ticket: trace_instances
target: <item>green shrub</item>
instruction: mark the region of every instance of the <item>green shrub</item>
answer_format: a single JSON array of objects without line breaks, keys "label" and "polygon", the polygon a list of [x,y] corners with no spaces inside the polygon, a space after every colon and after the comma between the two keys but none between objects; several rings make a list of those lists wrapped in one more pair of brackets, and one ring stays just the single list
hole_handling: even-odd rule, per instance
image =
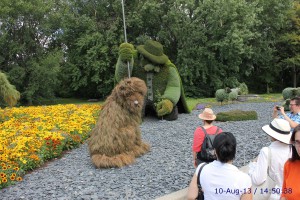
[{"label": "green shrub", "polygon": [[300,88],[298,87],[296,88],[294,88],[293,91],[293,97],[300,96]]},{"label": "green shrub", "polygon": [[223,112],[219,112],[216,116],[216,121],[238,121],[253,120],[257,120],[258,118],[256,111],[249,111],[235,110],[231,110],[233,111]]},{"label": "green shrub", "polygon": [[288,87],[289,88],[285,88],[282,92],[282,93],[284,100],[289,99],[291,99],[293,96],[293,92],[294,88]]},{"label": "green shrub", "polygon": [[238,94],[237,90],[232,90],[229,94],[229,98],[228,96],[229,100],[234,101],[232,100],[237,100]]},{"label": "green shrub", "polygon": [[227,101],[228,99],[228,94],[225,89],[218,89],[215,94],[216,100],[219,102]]},{"label": "green shrub", "polygon": [[238,88],[239,88],[239,95],[247,95],[249,93],[247,85],[245,83],[241,83]]},{"label": "green shrub", "polygon": [[290,111],[290,106],[289,108],[290,103],[290,99],[286,99],[283,105],[281,106],[283,106],[285,111]]}]

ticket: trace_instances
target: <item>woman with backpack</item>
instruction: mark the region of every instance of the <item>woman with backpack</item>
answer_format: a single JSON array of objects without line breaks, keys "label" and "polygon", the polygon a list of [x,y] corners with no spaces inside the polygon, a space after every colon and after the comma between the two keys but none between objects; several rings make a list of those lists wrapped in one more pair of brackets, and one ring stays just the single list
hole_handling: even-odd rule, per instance
[{"label": "woman with backpack", "polygon": [[195,131],[194,132],[194,136],[192,148],[193,154],[193,162],[195,169],[200,163],[205,162],[211,162],[216,159],[213,150],[212,144],[214,137],[218,134],[222,132],[222,129],[218,127],[213,125],[214,120],[216,119],[216,115],[214,115],[213,110],[209,108],[205,108],[201,114],[199,114],[199,118],[202,120],[203,124],[202,126],[197,127]]},{"label": "woman with backpack", "polygon": [[252,199],[251,185],[252,185],[250,176],[242,172],[235,166],[232,163],[236,153],[236,145],[237,147],[236,139],[232,133],[228,132],[224,132],[217,135],[213,143],[213,144],[218,159],[208,164],[204,163],[198,166],[189,186],[188,190],[187,199],[190,200],[201,199],[200,196],[203,195],[202,198],[212,200],[222,200],[226,199],[235,200],[248,200]]}]

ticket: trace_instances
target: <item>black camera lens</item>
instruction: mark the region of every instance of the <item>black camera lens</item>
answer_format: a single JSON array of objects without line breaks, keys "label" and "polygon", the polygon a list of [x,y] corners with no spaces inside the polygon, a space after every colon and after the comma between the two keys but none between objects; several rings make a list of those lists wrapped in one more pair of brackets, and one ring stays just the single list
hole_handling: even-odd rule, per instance
[{"label": "black camera lens", "polygon": [[280,110],[280,106],[276,106],[276,109],[279,110]]}]

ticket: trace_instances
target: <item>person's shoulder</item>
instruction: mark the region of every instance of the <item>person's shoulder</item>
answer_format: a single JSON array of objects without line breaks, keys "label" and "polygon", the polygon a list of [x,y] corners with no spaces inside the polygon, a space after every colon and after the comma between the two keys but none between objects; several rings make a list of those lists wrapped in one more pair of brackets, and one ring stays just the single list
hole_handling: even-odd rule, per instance
[{"label": "person's shoulder", "polygon": [[[205,162],[202,163],[198,165],[195,172],[196,175],[198,175],[200,169],[202,167],[202,170],[204,166],[206,166],[208,163],[205,163]],[[202,167],[203,166],[203,167]]]},{"label": "person's shoulder", "polygon": [[298,161],[295,161],[287,160],[284,165],[285,168],[300,167],[300,161],[296,162]]},{"label": "person's shoulder", "polygon": [[239,170],[236,175],[237,176],[238,176],[240,181],[242,182],[240,183],[244,183],[249,186],[250,186],[252,182],[251,179],[251,177],[246,173]]},{"label": "person's shoulder", "polygon": [[268,148],[270,147],[262,147],[259,154],[262,154],[267,155],[269,150]]},{"label": "person's shoulder", "polygon": [[195,129],[195,132],[202,132],[202,128],[203,127],[199,126]]},{"label": "person's shoulder", "polygon": [[223,132],[221,131],[223,130],[219,127],[214,125],[212,126],[207,129],[206,128],[207,133],[211,134],[215,134],[217,130],[218,129],[219,129],[218,132],[219,133]]}]

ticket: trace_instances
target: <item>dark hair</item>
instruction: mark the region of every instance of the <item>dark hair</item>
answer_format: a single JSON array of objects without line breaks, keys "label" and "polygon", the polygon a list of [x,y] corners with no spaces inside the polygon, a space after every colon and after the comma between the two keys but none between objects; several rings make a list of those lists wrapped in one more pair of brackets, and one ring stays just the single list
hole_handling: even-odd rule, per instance
[{"label": "dark hair", "polygon": [[[295,146],[291,145],[292,151],[292,157],[288,160],[293,161],[300,160],[300,157],[297,151]],[[297,125],[294,129],[292,133],[291,140],[291,142],[295,142],[295,134],[300,131],[300,125]]]},{"label": "dark hair", "polygon": [[300,105],[300,97],[296,96],[298,97],[294,97],[289,101],[295,101],[296,106],[297,105]]},{"label": "dark hair", "polygon": [[215,120],[204,120],[206,123],[210,124]]},{"label": "dark hair", "polygon": [[219,161],[223,163],[225,163],[234,159],[235,157],[236,152],[236,148],[237,142],[236,144],[236,139],[232,133],[228,132],[222,132],[216,136],[213,143],[213,147],[214,147]]}]

